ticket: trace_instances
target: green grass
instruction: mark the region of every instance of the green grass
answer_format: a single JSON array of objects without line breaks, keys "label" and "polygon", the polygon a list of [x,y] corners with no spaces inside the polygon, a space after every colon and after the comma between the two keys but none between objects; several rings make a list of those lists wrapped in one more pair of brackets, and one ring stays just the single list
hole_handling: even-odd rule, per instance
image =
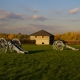
[{"label": "green grass", "polygon": [[[22,46],[24,50],[28,50],[29,52],[29,54],[18,54],[15,52],[9,53],[11,52],[5,53],[0,53],[0,80],[80,80],[80,51],[74,51],[66,49],[62,51],[57,51],[53,50],[52,45],[24,45]],[[80,49],[80,45],[70,45],[73,46]]]}]

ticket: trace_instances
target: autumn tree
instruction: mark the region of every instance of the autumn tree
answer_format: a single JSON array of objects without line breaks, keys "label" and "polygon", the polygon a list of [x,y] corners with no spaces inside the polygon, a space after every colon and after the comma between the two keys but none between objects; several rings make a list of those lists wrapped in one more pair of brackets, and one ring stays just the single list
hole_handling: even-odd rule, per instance
[{"label": "autumn tree", "polygon": [[76,40],[80,40],[80,32],[76,32]]},{"label": "autumn tree", "polygon": [[8,35],[9,34],[1,33],[0,36],[0,38],[4,38],[7,39]]},{"label": "autumn tree", "polygon": [[54,40],[60,40],[61,38],[61,34],[56,34],[54,38]]},{"label": "autumn tree", "polygon": [[15,38],[15,34],[10,34],[9,33],[8,38],[11,39]]},{"label": "autumn tree", "polygon": [[69,32],[62,34],[61,39],[66,40],[80,40],[80,32]]},{"label": "autumn tree", "polygon": [[19,32],[16,36],[16,38],[21,39],[22,34],[20,33]]}]

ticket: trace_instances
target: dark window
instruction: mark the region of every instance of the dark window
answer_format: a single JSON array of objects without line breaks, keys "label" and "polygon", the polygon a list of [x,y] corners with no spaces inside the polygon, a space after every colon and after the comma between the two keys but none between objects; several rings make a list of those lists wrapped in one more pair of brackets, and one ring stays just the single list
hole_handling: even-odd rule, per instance
[{"label": "dark window", "polygon": [[44,42],[41,43],[44,44]]}]

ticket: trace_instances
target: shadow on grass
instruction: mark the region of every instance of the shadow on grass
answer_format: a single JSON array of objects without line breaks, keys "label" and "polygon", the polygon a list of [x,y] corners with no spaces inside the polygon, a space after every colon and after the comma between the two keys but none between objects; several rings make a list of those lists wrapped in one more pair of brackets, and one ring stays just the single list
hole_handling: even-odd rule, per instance
[{"label": "shadow on grass", "polygon": [[34,51],[29,51],[29,54],[36,54],[41,52],[45,52],[45,50],[36,50]]}]

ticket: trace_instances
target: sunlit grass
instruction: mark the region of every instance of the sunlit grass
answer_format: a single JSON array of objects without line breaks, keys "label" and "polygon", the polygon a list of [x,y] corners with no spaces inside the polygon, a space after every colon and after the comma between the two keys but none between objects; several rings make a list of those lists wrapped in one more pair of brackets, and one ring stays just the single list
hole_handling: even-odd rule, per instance
[{"label": "sunlit grass", "polygon": [[[22,46],[24,50],[28,50],[29,52],[29,54],[18,54],[15,52],[9,53],[11,52],[7,53],[0,53],[0,80],[80,80],[80,51],[74,51],[66,49],[62,51],[57,51],[53,50],[52,45],[24,45]],[[79,46],[75,45],[71,45],[73,46],[80,49],[80,46],[78,45]]]}]

